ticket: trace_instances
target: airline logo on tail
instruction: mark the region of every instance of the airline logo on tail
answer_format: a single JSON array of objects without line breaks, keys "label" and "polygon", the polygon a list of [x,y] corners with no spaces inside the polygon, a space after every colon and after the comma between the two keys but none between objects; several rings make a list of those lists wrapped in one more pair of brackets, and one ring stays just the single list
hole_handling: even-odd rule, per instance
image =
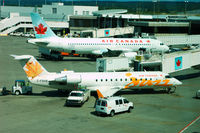
[{"label": "airline logo on tail", "polygon": [[47,27],[44,27],[44,25],[40,23],[37,28],[36,26],[34,27],[36,32],[38,32],[35,34],[45,34],[46,30],[47,32]]},{"label": "airline logo on tail", "polygon": [[32,79],[39,75],[39,74],[43,72],[42,66],[36,61],[30,59],[26,64],[24,67],[24,70],[28,77],[31,77]]},{"label": "airline logo on tail", "polygon": [[42,38],[53,37],[57,37],[47,24],[45,22],[39,15],[40,14],[34,13],[29,14],[31,15],[32,22],[34,31],[35,33],[35,37],[38,38]]}]

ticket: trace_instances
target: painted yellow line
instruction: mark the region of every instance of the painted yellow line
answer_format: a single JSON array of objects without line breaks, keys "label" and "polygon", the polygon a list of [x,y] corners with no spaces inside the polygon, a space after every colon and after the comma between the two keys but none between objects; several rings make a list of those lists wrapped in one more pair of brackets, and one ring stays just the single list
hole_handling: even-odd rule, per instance
[{"label": "painted yellow line", "polygon": [[8,36],[8,34],[0,34],[0,36]]}]

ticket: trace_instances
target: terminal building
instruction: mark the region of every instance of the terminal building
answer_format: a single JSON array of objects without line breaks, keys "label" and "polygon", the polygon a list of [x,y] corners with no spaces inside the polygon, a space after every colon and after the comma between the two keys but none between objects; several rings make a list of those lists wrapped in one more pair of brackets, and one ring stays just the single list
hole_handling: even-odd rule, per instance
[{"label": "terminal building", "polygon": [[132,36],[141,37],[145,37],[149,35],[152,35],[156,37],[159,37],[163,35],[169,35],[173,34],[184,35],[193,35],[200,34],[199,28],[200,28],[200,16],[176,15],[151,15],[131,14],[127,14],[127,10],[123,9],[105,10],[98,10],[98,6],[74,6],[65,5],[62,3],[53,3],[50,5],[42,5],[42,7],[31,7],[9,6],[1,6],[0,16],[2,19],[0,22],[0,34],[9,34],[13,32],[21,32],[25,33],[29,32],[33,32],[32,27],[30,16],[30,12],[36,12],[40,14],[47,23],[54,31],[58,35],[64,35],[68,33],[72,34],[76,34],[82,37],[134,37]]},{"label": "terminal building", "polygon": [[30,7],[10,6],[1,6],[0,17],[2,19],[0,22],[0,33],[3,34],[8,34],[12,32],[25,32],[23,33],[29,32],[33,32],[32,29],[32,23],[30,17],[30,13],[32,12],[36,12],[40,14],[47,23],[55,32],[61,34],[70,32],[69,31],[69,16],[74,15],[92,15],[93,10],[94,11],[98,11],[98,7],[96,6],[67,6],[62,3],[52,3],[52,5],[42,5],[42,7]]}]

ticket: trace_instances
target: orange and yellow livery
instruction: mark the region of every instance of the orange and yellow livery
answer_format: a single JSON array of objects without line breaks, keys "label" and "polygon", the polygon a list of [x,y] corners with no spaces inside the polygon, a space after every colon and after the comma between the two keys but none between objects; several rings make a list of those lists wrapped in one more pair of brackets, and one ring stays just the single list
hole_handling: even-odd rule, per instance
[{"label": "orange and yellow livery", "polygon": [[32,78],[32,79],[37,76],[41,73],[43,72],[42,66],[37,62],[35,61],[28,61],[25,66],[25,70],[24,68],[26,75],[27,73],[27,76]]}]

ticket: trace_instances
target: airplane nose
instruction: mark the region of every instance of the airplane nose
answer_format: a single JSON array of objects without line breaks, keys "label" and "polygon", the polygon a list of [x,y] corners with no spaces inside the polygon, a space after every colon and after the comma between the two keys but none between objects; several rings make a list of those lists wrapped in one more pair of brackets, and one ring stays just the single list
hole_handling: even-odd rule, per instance
[{"label": "airplane nose", "polygon": [[182,82],[176,79],[175,84],[178,85],[182,85]]},{"label": "airplane nose", "polygon": [[169,47],[167,46],[165,46],[165,52],[169,52]]}]

